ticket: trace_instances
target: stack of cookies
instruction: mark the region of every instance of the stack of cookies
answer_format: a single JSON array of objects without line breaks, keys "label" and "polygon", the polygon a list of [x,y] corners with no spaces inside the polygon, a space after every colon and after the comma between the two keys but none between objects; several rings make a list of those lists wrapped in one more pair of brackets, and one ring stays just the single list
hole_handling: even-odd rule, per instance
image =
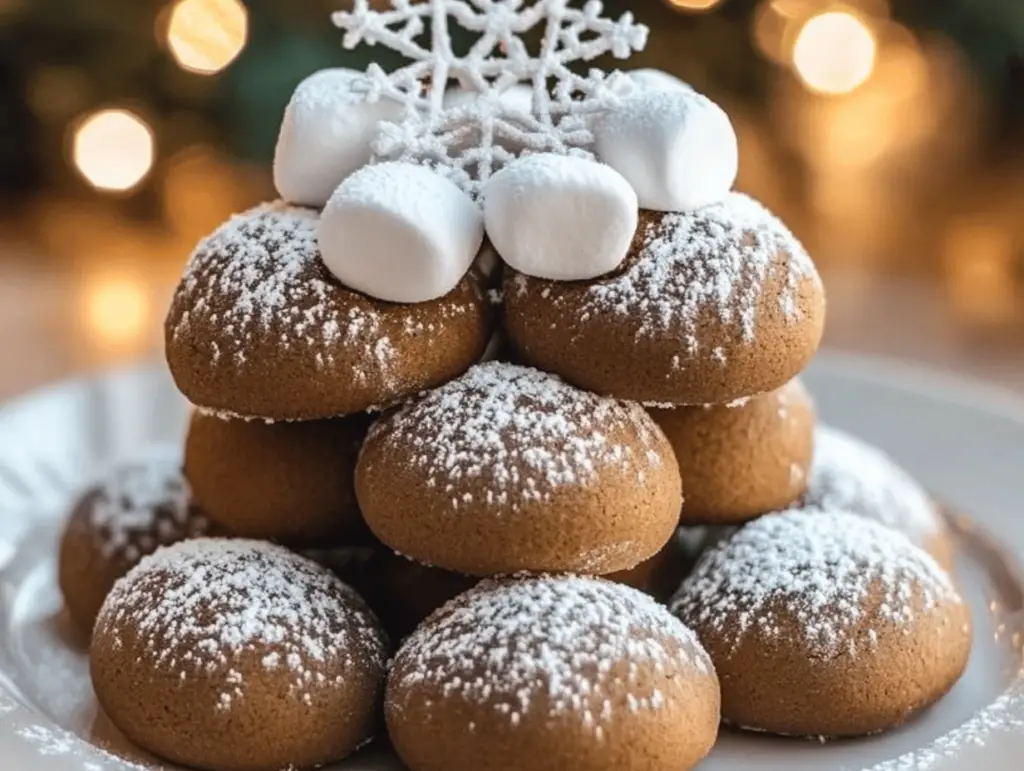
[{"label": "stack of cookies", "polygon": [[[819,346],[825,315],[824,291],[812,260],[785,226],[758,202],[733,190],[737,140],[722,109],[672,77],[639,71],[612,83],[602,112],[587,113],[588,152],[541,152],[525,130],[554,109],[536,96],[528,121],[518,91],[461,98],[446,119],[469,121],[504,109],[521,124],[469,179],[443,173],[443,161],[371,157],[365,127],[397,118],[396,94],[355,73],[332,69],[302,83],[286,113],[275,171],[282,199],[237,216],[198,245],[175,295],[166,324],[167,359],[176,384],[195,406],[180,463],[165,452],[120,466],[79,501],[63,542],[60,580],[73,619],[92,632],[91,665],[96,694],[113,723],[141,747],[169,760],[211,771],[305,769],[340,760],[384,734],[410,771],[686,771],[700,762],[715,744],[720,724],[794,736],[849,737],[890,729],[940,698],[959,679],[970,650],[969,614],[950,577],[950,541],[936,507],[918,485],[880,452],[816,421],[812,400],[797,378]],[[337,20],[369,37],[375,12],[362,8]],[[554,0],[541,4],[549,22],[568,10]],[[623,18],[615,33],[636,42],[632,20]]]}]

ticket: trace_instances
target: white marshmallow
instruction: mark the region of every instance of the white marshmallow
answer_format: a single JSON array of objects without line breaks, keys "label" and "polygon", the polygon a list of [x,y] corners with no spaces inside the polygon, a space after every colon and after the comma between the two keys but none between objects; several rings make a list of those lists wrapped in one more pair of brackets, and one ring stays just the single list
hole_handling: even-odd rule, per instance
[{"label": "white marshmallow", "polygon": [[625,97],[615,109],[603,115],[594,127],[596,153],[600,160],[619,171],[633,185],[642,208],[664,211],[688,211],[721,201],[733,187],[738,170],[738,148],[736,134],[726,113],[716,104],[699,93],[676,88],[669,90],[643,89]]},{"label": "white marshmallow", "polygon": [[351,174],[368,163],[372,154],[370,146],[381,121],[397,121],[403,110],[399,103],[386,97],[372,103],[366,101],[365,95],[355,90],[352,84],[365,75],[352,70],[335,68],[322,70],[308,77],[298,85],[285,111],[276,149],[274,164],[274,183],[281,197],[291,203],[317,207],[323,206],[340,183]]},{"label": "white marshmallow", "polygon": [[552,154],[534,154],[517,159],[491,177],[484,186],[484,217],[488,236],[500,255],[510,266],[527,275],[554,280],[581,280],[594,278],[615,269],[625,258],[637,226],[638,204],[636,195],[627,180],[610,167],[592,160]]},{"label": "white marshmallow", "polygon": [[381,300],[404,303],[424,302],[441,297],[453,290],[469,269],[481,247],[484,231],[482,214],[472,200],[450,180],[425,167],[405,162],[390,162],[366,166],[352,174],[339,186],[326,205],[318,225],[318,239],[323,263],[342,283],[350,288]]},{"label": "white marshmallow", "polygon": [[673,75],[660,69],[652,68],[640,68],[625,72],[640,88],[655,90],[678,90],[693,91],[692,86]]}]

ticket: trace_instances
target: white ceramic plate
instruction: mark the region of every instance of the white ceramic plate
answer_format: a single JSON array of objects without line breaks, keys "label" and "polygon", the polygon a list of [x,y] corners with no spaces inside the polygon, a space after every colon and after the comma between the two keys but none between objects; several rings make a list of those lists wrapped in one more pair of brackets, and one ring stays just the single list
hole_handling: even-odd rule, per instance
[{"label": "white ceramic plate", "polygon": [[[703,768],[709,771],[919,771],[945,771],[981,767],[988,771],[1016,771],[1024,766],[1024,693],[1021,646],[1024,641],[1024,597],[1017,571],[1019,555],[1024,555],[1024,401],[985,387],[894,364],[823,354],[806,376],[824,419],[887,448],[942,501],[971,517],[955,521],[960,548],[958,577],[972,604],[976,629],[972,658],[966,675],[947,698],[902,730],[874,738],[825,744],[725,733]],[[69,503],[98,466],[150,443],[180,439],[187,408],[160,367],[113,373],[60,385],[10,403],[0,410],[0,768],[4,771],[116,771],[171,768],[132,748],[105,719],[95,704],[88,678],[84,645],[64,618],[55,579],[56,541]],[[340,765],[337,771],[385,771],[399,768],[384,750],[374,750]]]}]

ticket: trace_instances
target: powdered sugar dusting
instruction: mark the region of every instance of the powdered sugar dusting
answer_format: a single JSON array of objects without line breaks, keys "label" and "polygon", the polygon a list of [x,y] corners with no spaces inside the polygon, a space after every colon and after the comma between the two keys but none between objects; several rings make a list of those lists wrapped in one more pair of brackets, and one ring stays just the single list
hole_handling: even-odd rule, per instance
[{"label": "powdered sugar dusting", "polygon": [[506,509],[517,510],[522,501],[546,501],[554,490],[568,486],[584,486],[594,481],[602,468],[613,467],[631,469],[642,483],[648,470],[661,466],[660,433],[650,416],[639,406],[609,399],[576,389],[553,375],[497,361],[477,365],[461,377],[425,395],[422,399],[374,425],[369,438],[384,443],[383,453],[416,451],[411,462],[426,472],[428,487],[442,487],[450,496],[452,509],[473,502],[478,495],[498,513]]},{"label": "powdered sugar dusting", "polygon": [[902,532],[916,544],[923,545],[928,538],[942,532],[944,525],[941,516],[925,490],[885,453],[861,440],[832,427],[820,425],[815,430],[814,453],[808,490],[799,507],[826,510],[846,510],[874,520]]},{"label": "powdered sugar dusting", "polygon": [[638,590],[598,579],[540,576],[502,581],[486,580],[435,612],[403,645],[395,659],[389,693],[388,710],[403,711],[412,693],[423,688],[452,699],[492,709],[516,726],[525,718],[574,718],[595,734],[613,724],[618,711],[658,710],[666,703],[663,688],[688,677],[713,677],[712,663],[693,633],[661,606]]},{"label": "powdered sugar dusting", "polygon": [[904,754],[896,758],[876,764],[865,771],[927,771],[939,765],[942,761],[954,759],[966,748],[972,746],[986,746],[995,733],[1020,733],[1024,728],[1024,681],[1019,679],[1014,685],[992,703],[977,713],[965,723],[926,746]]},{"label": "powdered sugar dusting", "polygon": [[[769,640],[780,634],[780,624],[796,619],[802,643],[813,657],[826,659],[841,653],[856,655],[859,637],[854,633],[862,624],[876,619],[864,614],[870,599],[878,598],[877,620],[883,624],[908,625],[920,614],[960,600],[948,576],[929,555],[911,544],[906,538],[873,521],[845,512],[824,513],[796,511],[770,515],[750,523],[706,553],[672,602],[672,610],[689,625],[729,633],[735,646],[750,634]],[[872,628],[865,635],[870,646]]]},{"label": "powdered sugar dusting", "polygon": [[183,678],[198,677],[221,683],[220,709],[230,709],[236,700],[244,699],[246,686],[240,663],[254,651],[261,653],[263,666],[268,670],[283,669],[293,676],[290,694],[307,701],[313,690],[346,685],[337,675],[338,669],[352,669],[360,660],[382,668],[386,655],[386,641],[371,613],[349,587],[320,565],[280,547],[257,541],[217,539],[197,539],[162,549],[146,558],[115,587],[101,610],[95,635],[121,645],[131,630],[136,639],[133,652],[146,658],[152,668]]},{"label": "powdered sugar dusting", "polygon": [[[687,213],[671,213],[646,226],[642,250],[637,258],[627,263],[625,271],[607,280],[595,282],[588,288],[579,321],[585,323],[589,318],[614,314],[635,322],[637,338],[650,338],[669,334],[679,338],[691,356],[703,351],[723,364],[726,356],[722,349],[705,351],[700,332],[702,319],[713,318],[737,332],[746,343],[755,340],[759,308],[764,305],[766,286],[777,276],[781,276],[781,289],[776,300],[782,318],[795,323],[803,317],[797,298],[802,281],[809,279],[820,281],[813,263],[795,236],[761,204],[742,194],[731,193],[724,202]],[[519,277],[518,291],[525,292],[529,282]]]},{"label": "powdered sugar dusting", "polygon": [[100,546],[100,553],[105,559],[120,556],[132,562],[156,549],[158,545],[171,543],[189,537],[201,535],[207,530],[208,522],[190,507],[190,490],[181,470],[180,448],[156,447],[143,458],[114,466],[94,489],[89,501],[88,518],[91,529]]},{"label": "powdered sugar dusting", "polygon": [[337,349],[352,349],[365,364],[353,374],[363,381],[372,376],[389,381],[395,352],[390,338],[383,331],[381,314],[368,302],[345,304],[339,299],[343,290],[333,281],[320,260],[316,237],[318,212],[277,202],[263,205],[232,218],[198,245],[188,264],[172,305],[173,335],[178,338],[196,324],[218,331],[207,344],[211,365],[246,366],[254,342],[276,335],[283,350],[297,349],[310,354],[321,368],[333,364]]},{"label": "powdered sugar dusting", "polygon": [[144,766],[124,759],[86,742],[73,733],[59,728],[40,725],[25,726],[17,732],[19,736],[36,747],[39,755],[43,757],[66,756],[81,760],[83,771],[148,771],[152,771],[152,766]]}]

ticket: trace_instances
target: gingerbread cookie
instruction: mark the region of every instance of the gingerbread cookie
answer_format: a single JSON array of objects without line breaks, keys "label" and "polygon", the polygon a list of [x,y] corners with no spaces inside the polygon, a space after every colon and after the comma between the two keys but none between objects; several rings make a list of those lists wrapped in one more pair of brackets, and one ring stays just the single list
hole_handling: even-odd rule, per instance
[{"label": "gingerbread cookie", "polygon": [[740,523],[771,511],[787,507],[805,492],[812,455],[815,415],[811,398],[799,380],[795,379],[780,389],[724,405],[654,409],[649,411],[671,442],[687,488],[682,513],[682,522],[689,524],[717,524]]},{"label": "gingerbread cookie", "polygon": [[356,413],[375,406],[388,405],[457,376],[480,358],[490,336],[489,307],[476,273],[471,270],[453,291],[437,300],[409,305],[378,301],[343,287],[322,264],[315,239],[319,213],[274,202],[236,216],[199,244],[176,291],[166,323],[166,345],[169,367],[180,390],[196,405],[236,415],[280,419],[316,419]]},{"label": "gingerbread cookie", "polygon": [[658,553],[631,569],[604,575],[606,579],[638,589],[661,602],[667,602],[678,587],[681,581],[693,566],[694,560],[680,528]]},{"label": "gingerbread cookie", "polygon": [[[354,563],[352,557],[342,557],[336,568],[336,558],[320,557],[359,591],[377,615],[393,640],[404,639],[435,610],[478,583],[478,578],[419,564],[403,557],[386,548],[378,548],[367,558]],[[632,569],[609,574],[605,578],[640,590],[660,601],[666,601],[678,587],[690,565],[681,540],[674,536],[657,554]]]},{"label": "gingerbread cookie", "polygon": [[695,404],[720,403],[782,387],[807,365],[821,339],[825,308],[823,287],[812,260],[785,226],[755,200],[733,192],[723,202],[686,213],[643,212],[630,250],[620,269],[609,276],[582,282],[548,281],[509,271],[505,281],[505,320],[510,339],[527,363],[561,375],[577,386],[603,394],[653,404]]},{"label": "gingerbread cookie", "polygon": [[391,638],[396,641],[404,639],[425,619],[438,608],[475,585],[480,579],[441,569],[424,566],[403,557],[386,548],[378,548],[364,565],[358,579],[353,579],[353,584],[361,593],[378,616]]},{"label": "gingerbread cookie", "polygon": [[471,575],[507,574],[522,571],[546,571],[603,574],[631,568],[660,551],[676,528],[681,500],[681,482],[670,444],[644,409],[581,391],[546,372],[493,361],[472,368],[468,373],[375,423],[364,444],[356,470],[356,493],[366,521],[377,537],[390,547],[423,563]]},{"label": "gingerbread cookie", "polygon": [[686,771],[702,760],[716,740],[719,718],[719,691],[714,669],[693,633],[653,600],[634,589],[599,579],[539,577],[498,581],[486,580],[437,611],[398,650],[389,676],[385,705],[388,730],[398,755],[412,771],[519,771],[527,766],[533,771]]},{"label": "gingerbread cookie", "polygon": [[137,459],[116,465],[77,501],[63,531],[59,553],[59,584],[69,615],[84,632],[91,632],[97,613],[114,584],[144,557],[163,545],[206,534],[210,528],[208,521],[192,503],[188,485],[181,472],[180,449],[160,447]]},{"label": "gingerbread cookie", "polygon": [[951,569],[954,561],[954,545],[944,518],[925,490],[883,451],[851,435],[826,425],[821,425],[816,429],[814,455],[808,488],[797,508],[831,511],[844,510],[875,520],[904,534],[914,543],[927,551],[945,568]]},{"label": "gingerbread cookie", "polygon": [[185,470],[196,500],[211,519],[236,536],[273,540],[295,546],[337,544],[351,545],[369,535],[356,504],[353,479],[357,456],[370,419],[363,414],[328,420],[272,423],[219,418],[199,409],[193,413],[185,446]]},{"label": "gingerbread cookie", "polygon": [[940,698],[956,683],[966,665],[971,645],[970,612],[943,569],[925,552],[885,526],[851,513],[788,512],[759,518],[709,550],[682,585],[671,610],[695,630],[711,656],[721,682],[723,719],[740,727],[787,735],[835,737],[863,735],[893,728]]},{"label": "gingerbread cookie", "polygon": [[283,768],[313,768],[345,757],[373,735],[383,684],[388,642],[377,621],[357,594],[323,567],[281,547],[247,540],[198,539],[162,549],[144,560],[113,588],[97,620],[90,657],[92,678],[97,697],[113,724],[138,745],[170,761],[210,771],[278,771]]}]

